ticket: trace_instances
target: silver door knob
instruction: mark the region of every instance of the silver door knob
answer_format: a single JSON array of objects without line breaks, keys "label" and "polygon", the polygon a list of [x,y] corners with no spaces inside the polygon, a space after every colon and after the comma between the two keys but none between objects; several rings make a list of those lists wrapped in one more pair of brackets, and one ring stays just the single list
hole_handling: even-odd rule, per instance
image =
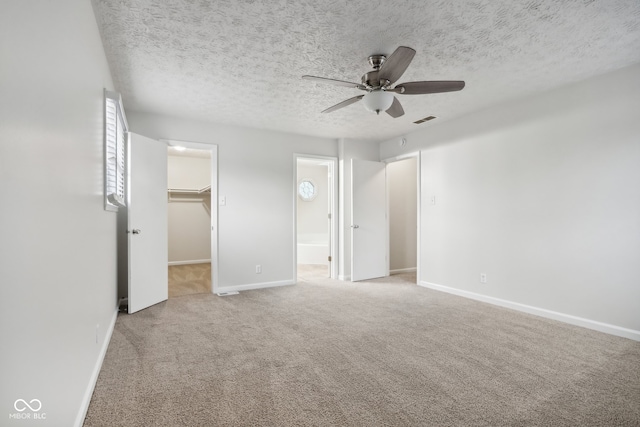
[{"label": "silver door knob", "polygon": [[141,230],[139,229],[133,229],[132,232],[134,234],[140,234],[141,232]]},{"label": "silver door knob", "polygon": [[357,229],[358,227],[359,229],[359,225],[352,225],[351,228]]}]

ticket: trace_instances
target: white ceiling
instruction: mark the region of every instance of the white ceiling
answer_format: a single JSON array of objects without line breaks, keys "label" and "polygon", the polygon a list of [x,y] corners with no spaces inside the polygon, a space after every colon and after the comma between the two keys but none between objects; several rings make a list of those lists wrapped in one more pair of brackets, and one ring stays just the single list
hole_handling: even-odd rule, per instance
[{"label": "white ceiling", "polygon": [[181,157],[202,158],[211,158],[211,151],[209,150],[188,148],[177,145],[169,145],[167,151],[169,156]]},{"label": "white ceiling", "polygon": [[[421,1],[359,0],[174,0],[165,3],[152,0],[93,0],[116,89],[122,93],[126,109],[236,125],[335,138],[362,138],[384,140],[438,123],[506,100],[549,89],[640,62],[640,0],[425,0]],[[320,84],[300,79],[305,74],[358,82],[362,74],[370,70],[367,57],[373,54],[391,54],[400,44],[418,51],[412,63],[399,82],[422,80],[465,80],[466,88],[460,92],[416,96],[398,95],[406,114],[396,120],[385,114],[378,116],[365,110],[361,102],[328,114],[319,114],[324,109],[363,92],[353,89]],[[432,114],[439,119],[418,126],[412,122]]]}]

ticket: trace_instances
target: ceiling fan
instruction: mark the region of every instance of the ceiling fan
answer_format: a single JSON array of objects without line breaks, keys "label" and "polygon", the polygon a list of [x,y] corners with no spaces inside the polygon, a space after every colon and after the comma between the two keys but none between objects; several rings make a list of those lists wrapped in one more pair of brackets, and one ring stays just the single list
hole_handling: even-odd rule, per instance
[{"label": "ceiling fan", "polygon": [[307,75],[302,76],[303,79],[329,84],[360,89],[368,93],[350,98],[324,110],[322,113],[329,113],[357,102],[363,100],[366,109],[378,114],[383,111],[395,118],[405,115],[401,104],[393,94],[412,95],[427,94],[458,91],[464,88],[465,81],[422,81],[399,83],[394,88],[390,87],[399,79],[408,67],[416,53],[414,49],[400,45],[388,58],[384,55],[378,54],[369,56],[368,60],[373,69],[363,75],[361,79],[362,83],[357,83]]}]

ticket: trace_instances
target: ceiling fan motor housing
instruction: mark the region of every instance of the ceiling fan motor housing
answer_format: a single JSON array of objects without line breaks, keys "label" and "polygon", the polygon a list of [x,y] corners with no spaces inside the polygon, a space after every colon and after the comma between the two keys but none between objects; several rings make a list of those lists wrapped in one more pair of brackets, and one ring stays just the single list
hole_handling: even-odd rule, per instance
[{"label": "ceiling fan motor housing", "polygon": [[379,71],[376,70],[365,73],[362,77],[362,83],[367,86],[370,87],[379,87],[380,83],[378,75],[379,75]]},{"label": "ceiling fan motor housing", "polygon": [[362,84],[366,86],[370,89],[376,89],[385,88],[385,89],[389,86],[390,82],[387,80],[380,80],[379,75],[379,71],[375,70],[370,72],[366,73],[362,76]]},{"label": "ceiling fan motor housing", "polygon": [[386,59],[386,55],[371,55],[368,59],[369,63],[373,68],[375,70],[365,73],[362,77],[362,83],[367,86],[371,88],[378,88],[384,85],[384,81],[382,85],[379,78],[379,70],[382,65]]}]

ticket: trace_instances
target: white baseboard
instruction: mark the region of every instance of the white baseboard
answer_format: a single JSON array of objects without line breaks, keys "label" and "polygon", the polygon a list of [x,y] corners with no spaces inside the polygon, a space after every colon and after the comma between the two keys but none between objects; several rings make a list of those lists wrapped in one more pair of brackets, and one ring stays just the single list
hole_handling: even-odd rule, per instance
[{"label": "white baseboard", "polygon": [[640,331],[600,322],[567,314],[527,305],[458,289],[432,283],[421,281],[419,285],[427,288],[452,294],[523,312],[554,320],[594,330],[601,332],[634,340],[640,342]]},{"label": "white baseboard", "polygon": [[413,273],[417,271],[417,268],[415,267],[411,268],[406,268],[390,270],[390,275],[393,275],[407,273]]},{"label": "white baseboard", "polygon": [[351,280],[351,276],[349,275],[338,275],[338,280],[345,281],[349,281]]},{"label": "white baseboard", "polygon": [[118,306],[116,308],[103,340],[102,346],[92,373],[78,413],[74,425],[77,427],[81,427],[84,422],[90,403],[95,386],[110,342],[115,325],[118,313]]},{"label": "white baseboard", "polygon": [[258,283],[239,285],[223,286],[217,287],[214,291],[214,293],[238,292],[243,291],[259,289],[275,287],[293,285],[295,284],[295,281],[289,280],[279,281]]},{"label": "white baseboard", "polygon": [[177,261],[169,261],[168,264],[170,266],[180,265],[197,264],[211,263],[211,259],[203,259],[199,260],[195,260]]}]

